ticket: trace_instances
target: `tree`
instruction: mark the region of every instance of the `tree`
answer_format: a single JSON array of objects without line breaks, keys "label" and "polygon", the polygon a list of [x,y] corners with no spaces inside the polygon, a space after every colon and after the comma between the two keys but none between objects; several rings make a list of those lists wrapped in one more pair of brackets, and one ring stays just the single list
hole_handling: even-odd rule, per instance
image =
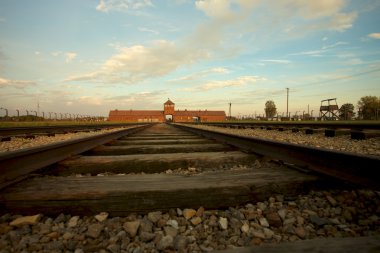
[{"label": "tree", "polygon": [[275,104],[272,100],[270,100],[265,103],[265,113],[267,118],[273,118],[276,114],[277,112]]},{"label": "tree", "polygon": [[366,96],[364,97],[363,97],[358,101],[359,115],[360,116],[364,119],[370,120],[371,119],[375,119],[379,116],[378,115],[380,108],[380,98],[379,98],[375,96]]},{"label": "tree", "polygon": [[354,105],[350,103],[347,103],[342,105],[339,111],[339,118],[342,120],[351,120],[354,116],[355,114],[354,109]]}]

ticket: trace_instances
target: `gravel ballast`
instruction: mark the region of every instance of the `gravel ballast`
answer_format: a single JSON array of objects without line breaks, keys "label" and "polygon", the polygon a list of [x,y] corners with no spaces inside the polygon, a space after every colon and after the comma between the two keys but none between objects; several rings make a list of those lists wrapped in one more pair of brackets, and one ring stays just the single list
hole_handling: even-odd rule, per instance
[{"label": "gravel ballast", "polygon": [[85,252],[127,252],[131,253],[144,252],[203,252],[272,243],[290,242],[308,239],[326,237],[350,237],[380,235],[380,193],[369,190],[354,190],[336,191],[313,191],[306,195],[299,196],[295,199],[280,195],[270,197],[267,201],[247,204],[243,206],[233,207],[221,210],[206,210],[202,207],[195,209],[172,209],[167,212],[156,211],[144,215],[132,214],[126,217],[108,217],[108,213],[103,213],[93,216],[74,216],[62,214],[56,217],[48,217],[38,214],[31,216],[23,216],[7,214],[0,217],[0,252],[72,252],[76,253]]}]

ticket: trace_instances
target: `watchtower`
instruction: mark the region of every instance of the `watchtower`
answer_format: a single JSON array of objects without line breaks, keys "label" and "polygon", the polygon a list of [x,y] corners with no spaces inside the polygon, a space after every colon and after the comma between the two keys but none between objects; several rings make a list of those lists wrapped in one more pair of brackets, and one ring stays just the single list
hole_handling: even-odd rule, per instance
[{"label": "watchtower", "polygon": [[174,109],[175,104],[168,98],[168,99],[164,104],[164,113],[166,121],[173,121]]},{"label": "watchtower", "polygon": [[[331,99],[326,99],[321,101],[320,111],[321,117],[322,119],[327,120],[334,120],[339,119],[339,114],[338,116],[339,108],[335,97]],[[327,102],[327,106],[326,104]],[[334,102],[331,102],[332,101]],[[332,103],[334,104],[331,104]]]}]

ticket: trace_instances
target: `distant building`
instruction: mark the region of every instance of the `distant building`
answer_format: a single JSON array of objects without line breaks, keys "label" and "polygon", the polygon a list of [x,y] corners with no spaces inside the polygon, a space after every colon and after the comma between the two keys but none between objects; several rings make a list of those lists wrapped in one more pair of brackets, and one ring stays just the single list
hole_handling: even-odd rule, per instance
[{"label": "distant building", "polygon": [[203,110],[205,111],[197,110],[175,110],[175,105],[169,98],[164,104],[164,111],[154,110],[111,110],[109,114],[108,120],[111,121],[141,122],[205,122],[209,122],[222,121],[226,120],[226,115],[224,111],[213,111]]}]

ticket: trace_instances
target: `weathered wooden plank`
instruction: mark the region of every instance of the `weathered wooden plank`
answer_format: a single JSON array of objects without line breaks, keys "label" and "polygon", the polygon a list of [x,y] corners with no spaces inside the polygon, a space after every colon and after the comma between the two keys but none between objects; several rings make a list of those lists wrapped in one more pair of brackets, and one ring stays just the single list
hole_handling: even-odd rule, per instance
[{"label": "weathered wooden plank", "polygon": [[351,139],[359,140],[363,140],[371,138],[380,137],[380,131],[378,130],[366,130],[364,131],[351,131]]},{"label": "weathered wooden plank", "polygon": [[186,135],[170,136],[166,136],[158,135],[152,136],[134,135],[136,136],[123,137],[118,140],[167,140],[190,139],[199,139],[199,136],[195,135]]},{"label": "weathered wooden plank", "polygon": [[35,178],[7,188],[1,194],[1,205],[7,210],[22,213],[32,213],[41,212],[45,214],[57,214],[63,212],[74,214],[92,214],[106,211],[113,215],[126,215],[132,212],[145,213],[154,210],[165,210],[177,207],[181,208],[190,207],[197,208],[201,206],[208,208],[218,208],[237,205],[251,201],[262,201],[275,194],[283,194],[291,196],[305,192],[318,183],[318,177],[286,169],[281,170],[270,168],[263,169],[236,171],[210,172],[189,176],[180,175],[154,174],[94,177],[53,177]]},{"label": "weathered wooden plank", "polygon": [[123,146],[100,146],[85,153],[87,155],[116,155],[139,154],[167,153],[190,152],[207,152],[224,151],[233,150],[230,146],[214,143],[216,144],[190,144],[182,145],[184,144],[162,145],[145,145]]},{"label": "weathered wooden plank", "polygon": [[368,237],[361,237],[339,238],[319,238],[315,239],[298,241],[294,242],[288,242],[276,244],[265,244],[260,246],[256,246],[218,251],[218,253],[280,253],[284,252],[301,253],[307,252],[310,253],[343,253],[341,252],[350,253],[370,253],[380,252],[380,236],[370,236]]},{"label": "weathered wooden plank", "polygon": [[174,170],[180,168],[185,169],[192,167],[206,169],[216,169],[234,165],[252,165],[257,158],[255,155],[247,154],[237,151],[231,152],[208,152],[186,153],[151,154],[149,155],[141,154],[122,156],[83,156],[70,159],[60,162],[53,170],[49,170],[49,174],[64,176],[75,174],[87,174],[96,175],[100,173],[110,172],[113,173],[153,173],[162,172],[170,169]]},{"label": "weathered wooden plank", "polygon": [[160,145],[181,144],[202,144],[213,143],[213,141],[207,139],[201,138],[193,138],[191,139],[159,139],[151,140],[147,139],[139,140],[116,140],[106,144],[108,146],[116,146],[135,145],[155,145],[160,144]]}]

